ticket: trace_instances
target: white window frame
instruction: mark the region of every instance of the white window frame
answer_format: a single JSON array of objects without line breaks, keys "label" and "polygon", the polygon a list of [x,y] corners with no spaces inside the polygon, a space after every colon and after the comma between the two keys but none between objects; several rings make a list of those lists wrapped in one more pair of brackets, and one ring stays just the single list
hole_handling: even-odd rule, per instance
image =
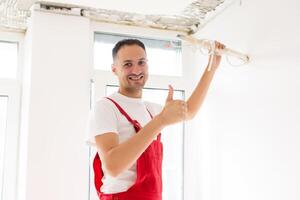
[{"label": "white window frame", "polygon": [[[106,45],[108,46],[106,48],[112,49],[114,43],[120,40],[127,38],[138,38],[145,44],[148,56],[149,74],[152,75],[173,76],[177,77],[182,75],[182,70],[181,55],[181,51],[182,43],[179,39],[173,40],[169,38],[164,39],[164,40],[156,38],[148,37],[148,38],[137,35],[132,36],[132,35],[108,33],[104,32],[95,32],[94,39],[94,54],[98,49],[100,54],[102,53],[102,57],[101,56],[96,56],[94,62],[94,66],[95,70],[111,71],[110,66],[112,62],[112,58],[111,51],[107,51],[103,52],[101,49]],[[166,60],[162,58],[168,53],[173,57],[171,60]],[[154,51],[158,51],[156,50],[162,51],[160,55],[158,53],[156,57],[152,58]],[[173,45],[168,47],[165,45]],[[103,54],[105,57],[103,60]],[[170,70],[174,69],[174,71]]]},{"label": "white window frame", "polygon": [[3,182],[3,188],[1,188],[1,195],[0,199],[4,200],[8,199],[15,200],[17,199],[18,183],[18,176],[17,176],[19,168],[18,167],[19,140],[20,124],[20,115],[21,93],[21,67],[22,63],[23,35],[22,33],[6,32],[0,32],[0,41],[9,42],[13,42],[18,44],[18,58],[17,78],[13,79],[4,78],[0,78],[0,96],[8,96],[7,109],[7,117],[5,143],[4,155]]},{"label": "white window frame", "polygon": [[[176,36],[177,34],[170,31],[163,31],[152,29],[145,28],[128,26],[109,24],[105,23],[91,22],[91,29],[90,42],[91,42],[90,46],[94,46],[94,36],[95,32],[110,33],[124,35],[128,35],[141,37],[148,38],[163,40],[177,40]],[[187,80],[188,80],[187,74],[183,71],[182,76],[170,76],[154,75],[150,75],[145,86],[145,87],[150,88],[159,88],[166,87],[162,89],[168,89],[168,85],[171,84],[175,89],[182,90],[186,92],[188,84]],[[119,85],[117,78],[111,73],[113,72],[98,70],[94,70],[91,75],[93,80],[98,80],[94,82],[96,88],[102,88],[98,86],[111,85]],[[104,96],[106,91],[104,87],[99,91],[97,93]],[[91,60],[93,61],[94,54],[91,49]]]},{"label": "white window frame", "polygon": [[[170,31],[160,31],[160,30],[137,27],[111,24],[95,22],[91,22],[90,42],[90,46],[93,47],[94,43],[94,34],[97,32],[104,33],[108,33],[141,37],[154,39],[165,40],[177,40],[177,33]],[[168,85],[172,85],[176,90],[180,90],[187,94],[187,91],[190,92],[190,88],[188,84],[188,80],[190,80],[187,73],[182,69],[182,77],[174,76],[150,75],[144,88],[149,88],[168,89]],[[95,89],[97,87],[97,96],[90,97],[93,99],[97,99],[106,95],[106,85],[118,85],[119,83],[115,75],[111,72],[99,70],[94,70],[91,73],[92,81]],[[183,195],[182,199],[185,199],[185,180],[187,179],[186,174],[186,169],[184,163],[183,170]],[[186,154],[187,150],[186,137],[184,133],[183,162],[186,163]],[[93,195],[94,180],[90,180],[89,187],[90,191],[89,194]],[[94,52],[95,51],[91,50],[91,59],[93,63],[94,57]],[[187,126],[184,124],[184,132]],[[92,166],[92,159],[90,162],[90,166]],[[90,169],[90,173],[92,173]]]}]

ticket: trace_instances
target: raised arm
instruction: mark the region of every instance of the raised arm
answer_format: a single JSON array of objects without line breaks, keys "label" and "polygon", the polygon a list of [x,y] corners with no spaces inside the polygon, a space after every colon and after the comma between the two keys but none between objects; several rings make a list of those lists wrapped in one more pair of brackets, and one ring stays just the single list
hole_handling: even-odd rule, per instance
[{"label": "raised arm", "polygon": [[[193,92],[187,101],[187,113],[186,120],[190,120],[191,119],[195,116],[202,104],[204,100],[207,93],[209,87],[216,71],[219,65],[221,60],[221,56],[219,55],[212,55],[209,57],[209,62],[201,78]],[[224,49],[225,47],[226,46],[218,42],[215,42],[215,47],[218,49]],[[210,71],[209,69],[208,71],[209,67],[210,65]],[[211,56],[213,56],[213,58],[211,58]]]}]

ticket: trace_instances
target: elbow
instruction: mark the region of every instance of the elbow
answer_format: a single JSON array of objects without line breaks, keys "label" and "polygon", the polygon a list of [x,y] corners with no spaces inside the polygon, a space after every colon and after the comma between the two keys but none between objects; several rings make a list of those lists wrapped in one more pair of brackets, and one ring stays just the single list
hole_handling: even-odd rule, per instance
[{"label": "elbow", "polygon": [[106,171],[109,176],[115,178],[121,173],[116,172],[118,171],[107,169]]},{"label": "elbow", "polygon": [[187,105],[186,116],[185,121],[188,121],[194,119],[195,115],[196,116],[198,109],[195,108],[195,106],[191,106],[187,101]]},{"label": "elbow", "polygon": [[119,169],[118,169],[117,165],[109,162],[106,162],[105,166],[104,164],[103,166],[105,173],[106,173],[110,176],[114,178],[116,178],[122,171]]},{"label": "elbow", "polygon": [[196,116],[196,112],[188,112],[186,115],[185,121],[187,121],[191,120]]}]

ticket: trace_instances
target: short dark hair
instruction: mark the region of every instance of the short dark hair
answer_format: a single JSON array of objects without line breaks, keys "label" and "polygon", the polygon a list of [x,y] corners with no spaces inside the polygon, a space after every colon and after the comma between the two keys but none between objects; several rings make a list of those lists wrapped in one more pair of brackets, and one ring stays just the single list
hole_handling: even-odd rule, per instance
[{"label": "short dark hair", "polygon": [[115,59],[118,52],[121,48],[122,47],[127,45],[131,46],[129,45],[137,45],[141,47],[146,53],[146,49],[144,43],[137,39],[124,39],[116,43],[112,51],[112,55],[113,59]]}]

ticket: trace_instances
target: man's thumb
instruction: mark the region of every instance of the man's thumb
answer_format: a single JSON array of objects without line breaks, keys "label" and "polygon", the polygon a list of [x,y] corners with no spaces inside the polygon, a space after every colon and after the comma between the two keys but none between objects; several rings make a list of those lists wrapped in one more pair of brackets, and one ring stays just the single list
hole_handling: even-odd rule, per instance
[{"label": "man's thumb", "polygon": [[169,86],[169,90],[168,95],[166,101],[167,102],[168,102],[172,100],[173,100],[173,94],[174,90],[172,86],[170,84]]}]

